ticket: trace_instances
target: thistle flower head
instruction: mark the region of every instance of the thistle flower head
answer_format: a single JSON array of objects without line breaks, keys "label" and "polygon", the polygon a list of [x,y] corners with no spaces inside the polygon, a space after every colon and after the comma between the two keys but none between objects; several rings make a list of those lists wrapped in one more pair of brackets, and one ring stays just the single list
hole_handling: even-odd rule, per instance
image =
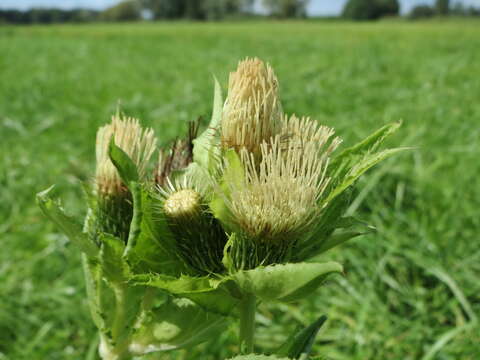
[{"label": "thistle flower head", "polygon": [[[329,181],[326,175],[329,154],[334,150],[339,143],[338,139],[331,140],[334,133],[332,129],[322,126],[307,118],[299,119],[294,116],[283,118],[283,135],[278,135],[260,144],[261,160],[257,161],[256,157],[244,148],[240,154],[246,175],[244,184],[233,183],[229,204],[232,214],[244,232],[251,238],[267,241],[273,241],[287,239],[296,239],[304,234],[313,220],[320,210],[318,203]],[[329,141],[330,145],[324,149]]]},{"label": "thistle flower head", "polygon": [[157,186],[157,198],[159,205],[154,210],[159,214],[164,214],[167,224],[174,237],[179,257],[186,264],[187,268],[191,269],[197,274],[218,273],[223,271],[222,259],[223,249],[227,240],[226,235],[219,223],[208,210],[208,206],[205,200],[204,191],[193,184],[192,179],[187,176],[181,180],[173,182],[168,178],[164,187]]},{"label": "thistle flower head", "polygon": [[278,81],[271,67],[256,58],[252,59],[247,59],[239,63],[237,71],[230,73],[228,95],[224,105],[221,127],[221,140],[223,148],[234,148],[238,152],[245,147],[249,152],[258,153],[261,142],[266,141],[277,133],[282,113],[280,101],[278,97]]},{"label": "thistle flower head", "polygon": [[113,135],[115,144],[123,150],[133,161],[137,166],[140,178],[144,177],[148,162],[156,147],[156,139],[152,129],[143,129],[140,125],[137,119],[116,115],[112,117],[112,122],[100,128],[97,133],[96,144],[96,159],[97,163],[95,179],[98,193],[105,196],[118,194],[125,192],[125,188],[115,167],[109,158],[108,149],[110,141]]}]

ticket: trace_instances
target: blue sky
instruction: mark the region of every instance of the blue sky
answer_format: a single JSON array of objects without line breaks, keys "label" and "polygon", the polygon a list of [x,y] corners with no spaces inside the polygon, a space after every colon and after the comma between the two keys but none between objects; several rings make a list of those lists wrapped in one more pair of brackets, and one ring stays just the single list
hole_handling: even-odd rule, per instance
[{"label": "blue sky", "polygon": [[[0,8],[8,8],[27,9],[31,7],[57,7],[66,9],[78,7],[83,7],[97,9],[103,9],[120,1],[118,0],[0,0]],[[309,13],[312,15],[334,15],[339,13],[347,0],[310,0]],[[430,4],[434,2],[434,0],[400,0],[402,12],[408,12],[411,7],[420,4]],[[466,5],[471,5],[480,6],[480,0],[460,0],[452,2],[460,2]]]}]

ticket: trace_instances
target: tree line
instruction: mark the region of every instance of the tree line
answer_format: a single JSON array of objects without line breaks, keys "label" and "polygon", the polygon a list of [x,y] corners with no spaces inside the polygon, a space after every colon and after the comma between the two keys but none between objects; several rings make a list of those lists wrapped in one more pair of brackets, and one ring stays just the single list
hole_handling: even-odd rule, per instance
[{"label": "tree line", "polygon": [[[375,20],[384,17],[400,15],[400,5],[398,0],[348,0],[344,7],[342,17],[354,20]],[[457,1],[453,6],[449,0],[436,0],[432,6],[424,4],[413,7],[407,16],[408,18],[413,19],[425,18],[437,16],[480,16],[480,9],[470,6],[465,6]]]},{"label": "tree line", "polygon": [[[307,16],[307,7],[309,0],[124,0],[103,11],[98,11],[83,9],[62,10],[54,8],[49,9],[43,8],[24,10],[0,10],[0,23],[28,24],[43,23],[83,22],[104,21],[137,21],[145,19],[154,20],[169,20],[188,19],[204,21],[251,17],[260,15],[255,13],[255,5],[260,3],[265,11],[264,15],[277,18],[302,18]],[[383,17],[400,15],[400,5],[398,0],[347,0],[342,13],[342,17],[354,20],[375,20]],[[467,7],[457,2],[452,6],[449,0],[436,0],[434,5],[419,5],[413,8],[407,16],[412,19],[449,15],[460,16],[480,16],[480,9],[471,6]]]},{"label": "tree line", "polygon": [[[0,22],[25,24],[34,23],[85,22],[100,21],[136,21],[145,19],[154,20],[182,19],[201,20],[219,20],[227,18],[236,18],[258,16],[254,11],[256,0],[124,0],[103,11],[98,11],[79,9],[67,10],[42,8],[30,9],[25,11],[15,10],[0,10]],[[286,18],[305,17],[308,0],[260,0],[262,8],[266,11],[264,15],[279,18]]]}]

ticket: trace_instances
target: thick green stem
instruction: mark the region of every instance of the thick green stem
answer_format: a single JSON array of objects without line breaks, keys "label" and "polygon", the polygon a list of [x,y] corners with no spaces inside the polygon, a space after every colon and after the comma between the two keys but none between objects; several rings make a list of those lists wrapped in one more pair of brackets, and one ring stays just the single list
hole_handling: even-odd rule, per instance
[{"label": "thick green stem", "polygon": [[241,353],[246,354],[253,353],[254,349],[255,318],[256,308],[256,299],[254,294],[245,294],[242,300],[241,300],[239,309],[240,313],[240,331],[239,335],[240,345],[240,349]]}]

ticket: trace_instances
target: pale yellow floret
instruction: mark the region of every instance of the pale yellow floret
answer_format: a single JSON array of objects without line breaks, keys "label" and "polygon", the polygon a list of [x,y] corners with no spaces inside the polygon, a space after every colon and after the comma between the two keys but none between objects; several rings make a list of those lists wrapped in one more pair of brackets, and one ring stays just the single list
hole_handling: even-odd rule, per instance
[{"label": "pale yellow floret", "polygon": [[228,95],[224,105],[221,126],[221,139],[223,148],[233,148],[239,151],[244,148],[252,152],[257,152],[260,145],[263,141],[267,141],[278,132],[282,111],[280,101],[278,97],[278,82],[272,68],[257,58],[247,59],[240,62],[236,71],[230,73]]},{"label": "pale yellow floret", "polygon": [[96,142],[96,181],[97,191],[102,194],[108,195],[117,194],[124,191],[124,186],[116,169],[109,158],[108,151],[108,146],[113,135],[115,144],[123,150],[133,161],[137,166],[140,178],[144,178],[148,162],[156,147],[156,139],[152,129],[143,129],[140,125],[137,119],[116,115],[112,117],[112,122],[100,128],[97,133]]},{"label": "pale yellow floret", "polygon": [[[263,142],[260,147],[262,160],[258,161],[254,155],[245,149],[240,153],[245,169],[246,179],[242,185],[232,184],[229,206],[240,227],[252,237],[267,240],[271,240],[301,236],[307,229],[320,210],[318,203],[329,181],[326,172],[328,164],[328,156],[340,142],[338,138],[331,140],[334,132],[330,128],[319,126],[313,121],[307,118],[299,119],[294,116],[289,119],[285,118],[284,129],[291,136],[277,135],[268,142]],[[325,150],[324,148],[330,140],[330,144]]]},{"label": "pale yellow floret", "polygon": [[199,193],[194,190],[190,189],[182,189],[172,194],[165,200],[164,205],[164,210],[166,215],[172,218],[189,218],[194,217],[200,215],[201,207],[201,198]]}]

